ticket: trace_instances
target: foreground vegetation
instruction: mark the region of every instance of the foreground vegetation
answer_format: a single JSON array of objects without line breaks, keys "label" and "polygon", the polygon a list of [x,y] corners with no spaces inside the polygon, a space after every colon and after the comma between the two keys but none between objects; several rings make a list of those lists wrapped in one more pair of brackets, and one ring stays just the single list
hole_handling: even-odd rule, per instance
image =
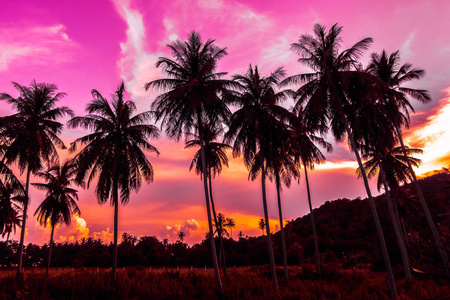
[{"label": "foreground vegetation", "polygon": [[[306,264],[301,267],[290,267],[289,271],[291,280],[288,284],[279,276],[280,288],[276,290],[272,288],[269,266],[255,267],[230,268],[227,277],[223,278],[223,293],[216,289],[214,282],[214,274],[212,269],[205,269],[158,270],[147,268],[133,268],[119,269],[117,273],[117,281],[114,288],[111,281],[110,269],[84,268],[50,270],[50,276],[46,278],[44,269],[25,269],[23,287],[19,288],[20,292],[16,292],[17,286],[14,271],[3,271],[0,275],[0,299],[15,299],[19,297],[26,299],[212,299],[216,298],[221,299],[389,299],[388,281],[383,274],[364,270],[338,270],[337,266],[330,264],[323,266],[322,273],[323,280],[319,280],[313,264]],[[414,279],[410,284],[403,280],[397,282],[400,299],[443,299],[450,294],[450,287],[443,281],[425,277],[418,279]]]}]

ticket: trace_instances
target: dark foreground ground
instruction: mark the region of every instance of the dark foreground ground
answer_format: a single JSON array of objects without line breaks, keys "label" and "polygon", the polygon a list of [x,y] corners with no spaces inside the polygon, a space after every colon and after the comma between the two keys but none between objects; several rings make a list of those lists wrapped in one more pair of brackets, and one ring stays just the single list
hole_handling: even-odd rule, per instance
[{"label": "dark foreground ground", "polygon": [[[111,285],[110,270],[93,268],[89,269],[53,269],[47,279],[43,269],[25,269],[23,285],[21,289],[17,284],[14,271],[0,271],[0,299],[389,299],[389,288],[385,274],[372,272],[364,270],[341,270],[325,266],[322,279],[318,279],[313,267],[308,264],[301,267],[291,267],[290,272],[290,282],[286,283],[282,276],[283,272],[278,269],[280,289],[273,290],[268,267],[229,268],[227,278],[223,277],[223,291],[217,290],[215,282],[213,270],[193,269],[168,270],[145,268],[133,268],[119,269],[116,286]],[[441,278],[428,278],[423,276],[408,283],[404,279],[397,281],[397,288],[401,299],[450,299],[450,285],[448,280]]]}]

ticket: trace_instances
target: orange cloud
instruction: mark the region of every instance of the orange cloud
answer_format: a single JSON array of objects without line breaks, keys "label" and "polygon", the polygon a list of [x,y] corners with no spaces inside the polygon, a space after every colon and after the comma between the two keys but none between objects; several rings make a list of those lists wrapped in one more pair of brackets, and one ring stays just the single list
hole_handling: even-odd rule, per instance
[{"label": "orange cloud", "polygon": [[185,235],[186,242],[194,238],[196,242],[197,240],[203,236],[204,238],[206,230],[200,223],[194,219],[190,219],[181,223],[181,225],[176,224],[172,225],[168,225],[160,232],[160,236],[162,239],[166,238],[170,241],[178,240],[178,233],[182,231]]},{"label": "orange cloud", "polygon": [[80,240],[83,238],[87,238],[89,235],[89,228],[87,228],[87,224],[85,220],[84,219],[77,216],[74,216],[72,220],[71,225],[67,227],[58,226],[58,232],[63,232],[58,234],[59,238],[54,240],[61,242],[69,241]]},{"label": "orange cloud", "polygon": [[450,146],[449,148],[450,134],[449,130],[450,126],[450,87],[445,90],[447,96],[440,100],[438,106],[434,109],[432,114],[428,116],[425,123],[407,132],[405,136],[405,143],[412,146],[416,147],[418,146],[423,149],[424,153],[421,158],[423,163],[418,170],[419,173],[425,173],[434,170],[449,166]]},{"label": "orange cloud", "polygon": [[[92,236],[93,236],[94,239],[101,239],[103,242],[108,243],[113,241],[113,233],[110,228],[111,227],[107,227],[106,230],[103,230],[99,232],[94,232]],[[119,235],[120,237],[120,234]]]}]

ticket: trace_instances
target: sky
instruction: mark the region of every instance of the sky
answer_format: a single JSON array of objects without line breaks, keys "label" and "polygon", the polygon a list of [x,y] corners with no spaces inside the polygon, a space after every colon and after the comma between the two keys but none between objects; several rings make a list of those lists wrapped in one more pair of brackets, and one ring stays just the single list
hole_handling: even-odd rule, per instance
[{"label": "sky", "polygon": [[[123,79],[130,99],[136,103],[139,112],[146,111],[159,92],[155,90],[145,91],[143,84],[165,76],[154,66],[159,57],[172,57],[166,45],[178,39],[184,40],[193,29],[200,33],[204,41],[211,37],[219,47],[226,47],[228,55],[219,62],[218,71],[228,73],[227,78],[245,72],[250,64],[257,65],[262,74],[266,75],[283,65],[288,76],[308,71],[289,48],[303,34],[311,34],[314,24],[319,23],[329,28],[337,22],[342,27],[342,50],[364,38],[373,37],[374,43],[361,60],[366,65],[371,53],[385,50],[389,53],[400,50],[401,63],[409,62],[427,72],[423,79],[407,83],[407,87],[429,90],[433,100],[425,105],[411,100],[416,111],[411,117],[411,126],[405,133],[405,144],[423,149],[422,164],[416,171],[419,175],[450,166],[450,127],[450,36],[445,28],[450,28],[450,2],[435,0],[364,1],[350,0],[337,1],[199,0],[158,1],[154,0],[84,0],[76,1],[60,0],[26,1],[0,1],[0,91],[18,96],[11,82],[27,85],[33,81],[57,84],[58,90],[67,94],[58,104],[70,106],[77,115],[83,115],[87,103],[92,99],[90,92],[93,88],[109,99]],[[129,203],[119,208],[119,235],[125,232],[137,236],[150,235],[175,241],[179,231],[183,231],[189,244],[201,242],[207,230],[205,201],[200,178],[188,170],[195,150],[184,149],[184,141],[177,142],[167,139],[162,132],[159,139],[150,141],[160,152],[159,156],[148,152],[148,157],[155,170],[155,180],[149,185],[144,183],[139,192],[132,195]],[[235,239],[238,232],[251,236],[261,235],[258,223],[263,214],[260,180],[248,181],[248,173],[240,158],[230,158],[230,166],[212,183],[216,210],[235,220],[236,225],[232,233]],[[365,195],[362,181],[356,178],[354,157],[345,143],[335,144],[333,153],[326,154],[327,162],[309,173],[313,206],[317,207],[329,200],[361,197]],[[70,226],[59,226],[55,232],[56,242],[71,241],[90,236],[111,242],[113,223],[113,208],[107,204],[98,205],[92,188],[84,190],[79,187],[81,216],[74,218]],[[289,188],[282,189],[283,217],[288,221],[309,213],[304,176]],[[50,235],[50,228],[42,228],[32,215],[46,194],[32,187],[25,243],[46,243]],[[268,184],[268,205],[272,231],[278,230],[277,219],[276,193],[272,184]],[[61,137],[67,145],[88,132],[80,129],[64,129]],[[0,103],[0,116],[12,114],[13,110],[5,103]],[[372,194],[378,194],[372,179]],[[72,156],[62,150],[61,157]],[[286,102],[285,107],[291,107],[294,103]],[[31,183],[40,181],[32,177]],[[18,239],[19,232],[11,238]]]}]

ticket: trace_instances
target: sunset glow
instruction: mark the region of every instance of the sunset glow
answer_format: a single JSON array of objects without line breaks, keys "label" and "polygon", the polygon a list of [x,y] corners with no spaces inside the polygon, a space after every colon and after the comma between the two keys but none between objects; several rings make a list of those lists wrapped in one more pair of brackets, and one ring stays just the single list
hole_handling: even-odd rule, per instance
[{"label": "sunset glow", "polygon": [[[191,30],[199,31],[204,41],[211,37],[219,47],[227,47],[228,55],[219,62],[218,72],[228,72],[227,78],[245,71],[249,65],[257,65],[265,76],[278,67],[284,66],[289,76],[307,71],[289,47],[302,34],[310,33],[316,22],[330,27],[337,22],[343,27],[342,49],[366,37],[373,37],[374,43],[361,60],[366,65],[372,52],[400,50],[401,63],[409,62],[427,72],[424,79],[411,82],[409,87],[429,90],[433,100],[425,105],[411,99],[416,112],[411,114],[412,125],[405,133],[405,144],[423,149],[422,164],[415,172],[422,174],[450,166],[450,35],[445,33],[450,26],[450,2],[437,0],[425,1],[380,1],[368,3],[363,1],[347,0],[345,5],[337,1],[198,0],[145,1],[138,0],[47,1],[1,1],[0,6],[0,92],[18,95],[11,82],[27,85],[34,80],[57,84],[58,91],[67,93],[59,105],[68,105],[79,116],[85,114],[85,106],[92,99],[90,91],[96,89],[109,98],[123,79],[129,96],[137,105],[139,113],[148,109],[160,90],[145,91],[144,84],[164,76],[155,66],[158,57],[172,55],[166,45],[172,41],[185,38]],[[179,231],[183,231],[188,244],[198,243],[204,238],[208,228],[202,180],[189,168],[195,149],[184,149],[184,139],[178,142],[168,139],[162,130],[159,139],[150,141],[160,152],[159,157],[152,152],[147,155],[155,170],[154,182],[141,188],[119,212],[119,235],[125,232],[138,236],[149,235],[175,242]],[[217,211],[236,220],[233,238],[241,231],[248,236],[262,235],[257,223],[263,216],[260,180],[248,181],[248,172],[240,158],[233,158],[229,151],[230,164],[213,182],[213,192]],[[330,138],[335,150],[325,155],[328,161],[309,173],[313,205],[317,207],[329,200],[365,196],[362,180],[357,180],[355,171],[357,164],[346,143],[336,143]],[[55,239],[59,242],[76,240],[90,236],[107,241],[112,241],[113,209],[108,203],[101,206],[96,201],[93,183],[90,189],[79,189],[81,216],[74,218],[70,227],[63,225],[56,228]],[[295,219],[309,212],[303,173],[299,184],[295,180],[290,188],[283,188],[282,198],[285,220]],[[33,214],[46,193],[32,188],[25,243],[48,243],[50,229],[41,227]],[[278,228],[276,193],[273,185],[267,180],[270,223],[273,232]],[[61,137],[67,145],[87,132],[80,129],[65,129]],[[0,116],[12,114],[12,108],[5,102],[0,103]],[[72,157],[66,150],[60,150],[61,158]],[[376,195],[376,182],[371,181],[372,192]],[[12,238],[18,240],[20,233],[19,229]],[[293,101],[282,104],[290,109]],[[438,28],[442,33],[432,35]]]}]

